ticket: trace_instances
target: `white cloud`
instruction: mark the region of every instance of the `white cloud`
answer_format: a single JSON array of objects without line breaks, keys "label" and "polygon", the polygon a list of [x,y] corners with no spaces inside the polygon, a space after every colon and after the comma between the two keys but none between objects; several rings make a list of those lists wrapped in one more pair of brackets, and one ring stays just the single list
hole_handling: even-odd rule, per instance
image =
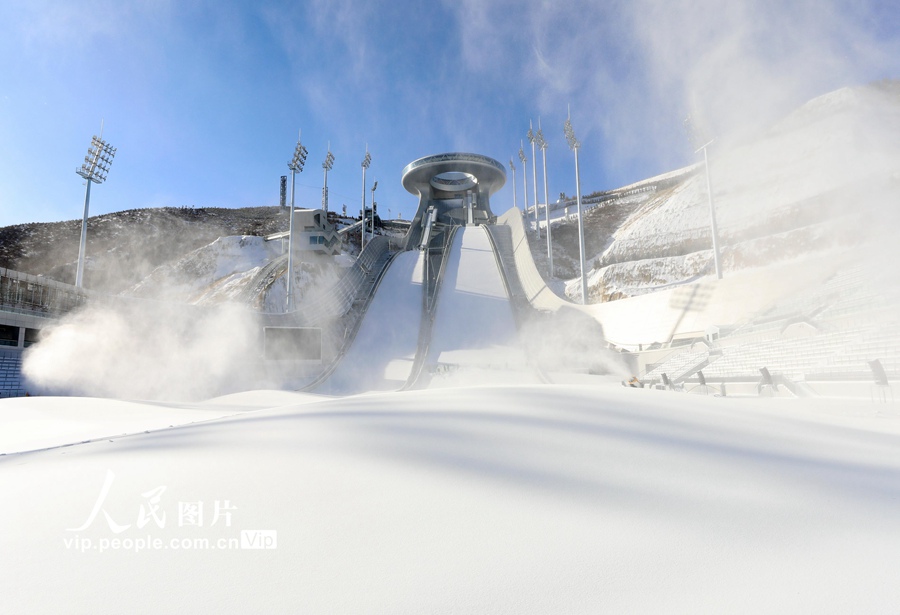
[{"label": "white cloud", "polygon": [[767,123],[814,95],[848,84],[863,82],[900,70],[898,41],[880,39],[870,26],[875,4],[804,0],[788,3],[772,0],[645,0],[602,2],[595,0],[561,3],[534,0],[514,3],[503,0],[465,0],[446,4],[456,10],[464,60],[473,72],[502,71],[520,80],[521,97],[533,96],[535,113],[560,113],[570,101],[582,132],[601,131],[611,159],[656,157],[664,159],[681,156],[688,147],[680,132],[680,119],[692,111],[717,134],[726,135]]}]

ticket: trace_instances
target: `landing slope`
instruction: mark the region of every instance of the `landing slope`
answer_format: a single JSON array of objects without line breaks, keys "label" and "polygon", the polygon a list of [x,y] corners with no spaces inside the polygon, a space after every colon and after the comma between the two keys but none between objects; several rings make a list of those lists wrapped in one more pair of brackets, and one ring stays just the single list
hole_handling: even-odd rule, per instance
[{"label": "landing slope", "polygon": [[450,250],[438,301],[433,332],[426,365],[441,378],[432,381],[432,385],[437,385],[454,373],[458,376],[463,372],[474,367],[492,369],[491,381],[495,383],[501,375],[498,370],[514,370],[507,375],[521,383],[523,375],[520,371],[527,369],[518,341],[513,312],[487,231],[482,227],[465,227],[457,234]]},{"label": "landing slope", "polygon": [[319,393],[345,395],[374,390],[397,390],[404,384],[409,376],[417,349],[422,310],[422,287],[423,255],[416,251],[407,251],[396,256],[379,284],[359,330],[349,349],[329,379],[315,390]]}]

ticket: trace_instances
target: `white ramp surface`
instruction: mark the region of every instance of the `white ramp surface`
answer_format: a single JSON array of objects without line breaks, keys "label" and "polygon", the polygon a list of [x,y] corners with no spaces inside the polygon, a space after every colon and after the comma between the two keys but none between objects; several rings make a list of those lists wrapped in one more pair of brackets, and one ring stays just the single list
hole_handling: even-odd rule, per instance
[{"label": "white ramp surface", "polygon": [[[526,368],[522,353],[517,344],[517,333],[512,309],[487,232],[483,227],[466,227],[457,233],[449,253],[439,297],[427,364],[443,366],[453,372],[467,368],[484,368],[492,370],[521,370]],[[496,372],[491,375],[492,381],[496,382]],[[516,374],[516,380],[521,380],[521,374]],[[439,367],[438,375],[443,375]]]},{"label": "white ramp surface", "polygon": [[416,251],[408,251],[400,254],[393,260],[378,287],[358,332],[349,349],[331,376],[316,392],[344,395],[376,390],[395,390],[401,387],[409,377],[417,349],[422,309],[423,255]]}]

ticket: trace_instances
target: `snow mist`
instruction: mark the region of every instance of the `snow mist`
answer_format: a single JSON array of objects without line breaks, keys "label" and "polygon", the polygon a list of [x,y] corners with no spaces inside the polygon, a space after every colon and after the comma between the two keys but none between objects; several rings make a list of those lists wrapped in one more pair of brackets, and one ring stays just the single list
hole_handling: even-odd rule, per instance
[{"label": "snow mist", "polygon": [[259,325],[246,309],[231,304],[206,308],[147,301],[123,300],[108,304],[95,304],[69,315],[54,326],[45,330],[41,343],[26,351],[22,369],[30,390],[42,394],[76,395],[168,401],[200,400],[252,387],[256,376],[255,368],[260,362]]}]

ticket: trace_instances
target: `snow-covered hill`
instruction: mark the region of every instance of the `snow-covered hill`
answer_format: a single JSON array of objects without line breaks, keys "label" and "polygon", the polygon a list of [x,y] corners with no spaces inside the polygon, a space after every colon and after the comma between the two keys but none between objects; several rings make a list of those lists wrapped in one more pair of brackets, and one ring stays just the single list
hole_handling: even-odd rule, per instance
[{"label": "snow-covered hill", "polygon": [[[108,293],[118,293],[138,283],[161,265],[172,263],[188,253],[209,244],[220,237],[248,235],[261,236],[285,230],[288,222],[286,212],[276,207],[244,208],[171,208],[127,210],[89,218],[85,278],[86,288]],[[79,247],[81,220],[19,225],[0,228],[0,266],[69,283],[73,282]]]},{"label": "snow-covered hill", "polygon": [[[900,196],[900,82],[885,82],[863,87],[841,89],[810,101],[753,141],[734,146],[710,146],[710,177],[722,247],[722,260],[725,271],[765,265],[806,255],[856,246],[885,227],[885,203]],[[604,210],[625,212],[620,224],[608,226],[609,240],[601,251],[587,254],[594,267],[589,279],[590,291],[594,301],[638,295],[665,284],[693,279],[713,272],[707,181],[702,165],[696,173],[684,173],[677,184],[664,190],[644,192],[603,203],[586,216],[587,225]],[[573,278],[577,273],[577,242],[561,241],[555,258]],[[565,222],[554,227],[554,236],[573,236],[564,228],[575,224]],[[569,294],[578,293],[578,283],[570,283]]]}]

